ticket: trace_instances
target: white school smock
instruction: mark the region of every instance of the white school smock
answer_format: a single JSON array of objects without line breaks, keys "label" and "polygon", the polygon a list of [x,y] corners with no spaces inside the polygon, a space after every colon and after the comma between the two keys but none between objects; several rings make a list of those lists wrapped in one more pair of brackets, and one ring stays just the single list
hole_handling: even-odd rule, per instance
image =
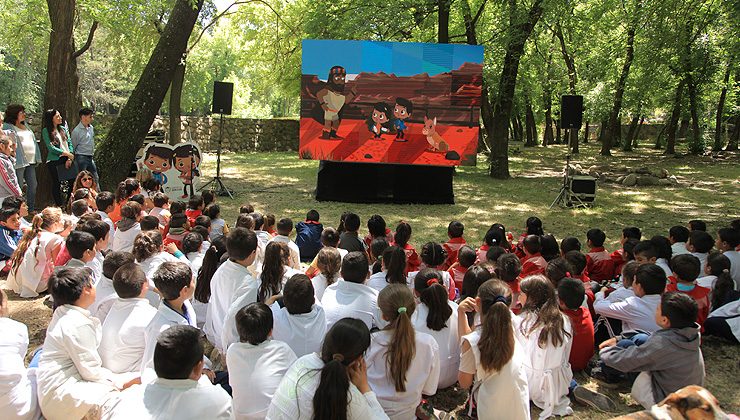
[{"label": "white school smock", "polygon": [[97,285],[103,276],[103,267],[104,257],[101,251],[96,251],[95,257],[90,261],[85,263],[85,267],[91,268],[94,282],[97,288]]},{"label": "white school smock", "polygon": [[665,273],[667,278],[668,277],[672,275],[672,271],[669,264],[668,260],[664,258],[657,258],[655,264],[661,268]]},{"label": "white school smock", "polygon": [[252,276],[247,268],[231,260],[227,260],[220,265],[212,277],[210,285],[211,290],[211,294],[207,310],[206,320],[203,329],[211,343],[218,347],[221,342],[223,325],[229,308],[235,297],[236,290],[251,280]]},{"label": "white school smock", "polygon": [[186,300],[183,305],[187,314],[187,318],[171,308],[164,300],[162,300],[155,315],[145,329],[145,348],[142,357],[140,371],[141,371],[142,383],[152,383],[156,378],[156,374],[154,368],[153,358],[157,340],[160,333],[175,325],[189,325],[195,327],[197,322],[196,316],[190,302]]},{"label": "white school smock", "polygon": [[119,251],[132,252],[134,240],[139,233],[141,233],[141,229],[139,224],[137,221],[135,224],[125,231],[121,231],[120,229],[116,229],[110,247],[111,251]]},{"label": "white school smock", "polygon": [[[317,301],[321,301],[322,298],[326,289],[329,285],[326,277],[321,273],[317,274],[319,275],[314,276],[311,280],[314,290],[314,294]],[[339,273],[337,273],[334,279],[332,284],[337,282],[341,278]]]},{"label": "white school smock", "polygon": [[272,337],[276,340],[284,342],[289,346],[298,357],[314,352],[320,352],[321,347],[326,331],[326,322],[324,310],[319,303],[313,303],[310,313],[298,314],[291,315],[285,307],[281,308],[276,301],[271,307],[273,314],[273,324]]},{"label": "white school smock", "polygon": [[374,326],[380,326],[380,313],[377,304],[378,292],[367,285],[350,282],[340,279],[326,289],[322,298],[321,303],[325,313],[327,324],[327,331],[339,320],[346,317],[356,318],[362,320],[367,326],[369,330]]},{"label": "white school smock", "polygon": [[707,263],[708,253],[704,253],[692,252],[690,254],[698,258],[700,262],[700,269],[699,273],[703,273],[705,272],[705,268]]},{"label": "white school smock", "polygon": [[[449,292],[450,287],[455,287],[451,277],[447,270],[436,270],[441,273],[442,277],[442,283]],[[409,272],[407,276],[407,282],[410,288],[414,290],[414,284],[415,278],[419,271],[415,271],[413,272]]]},{"label": "white school smock", "polygon": [[604,300],[604,299],[610,303],[615,303],[623,301],[629,297],[633,297],[635,296],[634,292],[632,288],[625,288],[620,282],[615,289],[609,293],[606,297],[604,292],[598,291],[595,295],[595,301]]},{"label": "white school smock", "polygon": [[280,235],[275,235],[269,242],[281,242],[287,244],[290,252],[290,267],[297,270],[301,270],[300,259],[300,251],[297,245],[288,236]]},{"label": "white school smock", "polygon": [[185,256],[189,262],[189,267],[190,265],[192,271],[193,277],[197,277],[201,267],[202,267],[203,260],[205,256],[205,251],[199,250],[200,251],[190,252],[185,255]]},{"label": "white school smock", "polygon": [[379,402],[390,419],[397,420],[411,420],[416,419],[415,411],[421,401],[422,395],[432,395],[436,393],[440,370],[439,355],[439,349],[434,338],[427,334],[419,332],[415,332],[415,354],[406,374],[406,392],[398,392],[386,368],[386,353],[389,342],[392,338],[392,332],[384,330],[371,334],[371,343],[366,355],[368,382],[376,394]]},{"label": "white school smock", "polygon": [[179,258],[165,251],[161,251],[144,260],[138,262],[142,270],[150,282],[150,286],[154,287],[152,280],[154,274],[161,265],[166,262],[182,262],[186,264],[190,267],[190,261],[184,255]]},{"label": "white school smock", "polygon": [[740,252],[733,250],[723,251],[723,255],[727,257],[730,261],[730,272],[731,276],[735,283],[735,290],[740,290]]},{"label": "white school smock", "polygon": [[39,296],[39,292],[46,291],[48,286],[48,279],[52,273],[54,268],[54,262],[52,258],[52,252],[54,248],[60,245],[63,241],[63,237],[51,232],[42,230],[37,237],[33,238],[30,243],[17,270],[11,270],[8,276],[7,285],[22,297],[26,298]]},{"label": "white school smock", "polygon": [[473,387],[478,416],[480,419],[493,420],[530,420],[530,401],[527,377],[524,366],[526,356],[520,344],[515,340],[514,352],[512,358],[498,371],[487,371],[482,367],[480,351],[478,344],[480,340],[480,328],[462,338],[470,344],[470,350],[461,356],[462,361],[459,371],[476,375]]},{"label": "white school smock", "polygon": [[78,419],[83,417],[92,409],[97,409],[116,397],[118,393],[117,388],[122,385],[122,379],[103,367],[98,351],[101,335],[100,321],[91,316],[87,310],[73,305],[64,304],[54,311],[48,328],[37,370],[38,396],[41,409],[44,416],[47,420],[62,419]]},{"label": "white school smock", "polygon": [[257,345],[241,342],[232,344],[227,350],[226,359],[229,370],[229,383],[232,388],[232,392],[234,411],[234,418],[238,420],[255,420],[265,418],[267,411],[276,389],[292,363],[296,360],[296,356],[287,344],[277,340],[269,339]]},{"label": "white school smock", "polygon": [[726,304],[716,309],[709,313],[708,317],[716,317],[727,318],[726,321],[732,333],[739,342],[740,340],[740,300],[736,300]]},{"label": "white school smock", "polygon": [[697,278],[696,283],[697,285],[713,290],[714,288],[715,283],[718,277],[713,275],[710,275],[706,276]]},{"label": "white school smock", "polygon": [[131,298],[127,299],[117,298],[113,304],[111,309],[102,325],[103,332],[99,350],[103,366],[115,373],[139,372],[146,344],[145,331],[158,311],[150,305],[148,300],[144,298]]},{"label": "white school smock", "polygon": [[593,305],[596,313],[611,318],[617,319],[622,321],[622,331],[628,331],[641,330],[652,333],[660,329],[655,320],[655,312],[661,300],[661,295],[655,294],[641,297],[633,296],[619,302],[612,303],[607,300],[596,300]]},{"label": "white school smock", "polygon": [[30,420],[39,418],[41,414],[38,403],[35,379],[35,371],[31,369],[27,371],[24,362],[29,342],[27,325],[5,317],[0,317],[0,360],[0,418]]},{"label": "white school smock", "polygon": [[416,331],[428,334],[434,338],[439,348],[440,369],[439,380],[437,389],[442,389],[453,385],[457,382],[460,360],[460,340],[458,336],[458,315],[457,311],[458,305],[452,301],[448,301],[448,304],[452,310],[452,314],[446,323],[446,327],[438,331],[433,330],[428,327],[426,320],[430,309],[423,303],[419,303],[411,318],[412,323]]},{"label": "white school smock", "polygon": [[237,312],[242,308],[252,303],[258,302],[258,292],[261,282],[250,277],[245,284],[235,291],[235,297],[228,309],[223,323],[221,326],[221,335],[216,340],[211,343],[224,355],[231,344],[239,342],[239,335],[236,326],[235,317]]},{"label": "white school smock", "polygon": [[364,283],[369,287],[377,291],[378,293],[384,289],[389,284],[386,279],[387,271],[382,271],[371,275],[369,279]]},{"label": "white school smock", "polygon": [[[288,370],[276,390],[269,407],[266,419],[271,420],[313,420],[314,416],[313,407],[313,398],[320,383],[320,369],[324,368],[324,363],[316,353],[312,353],[299,358]],[[347,420],[387,420],[388,418],[379,403],[374,392],[370,391],[363,395],[354,384],[350,383],[348,391]]]},{"label": "white school smock", "polygon": [[232,401],[227,392],[220,386],[189,379],[179,379],[175,380],[158,378],[151,384],[135,385],[122,392],[117,404],[108,415],[104,414],[103,419],[128,420],[134,420],[207,419],[228,420],[232,415]]},{"label": "white school smock", "polygon": [[566,333],[563,343],[556,348],[549,340],[543,349],[538,345],[538,340],[542,326],[531,332],[527,331],[535,320],[533,315],[526,314],[522,316],[514,316],[513,321],[515,332],[515,338],[522,347],[525,355],[523,362],[529,389],[530,398],[534,404],[542,410],[539,416],[540,420],[545,419],[554,415],[565,416],[573,413],[568,396],[570,383],[573,377],[569,359],[572,342],[572,328],[569,318],[562,314]]},{"label": "white school smock", "polygon": [[686,248],[686,242],[676,242],[671,245],[672,255],[673,256],[684,254],[689,254],[689,252]]},{"label": "white school smock", "polygon": [[108,300],[112,297],[114,300],[118,298],[112,283],[112,279],[102,276],[95,287],[96,289],[96,295],[94,303],[88,307],[88,311],[95,317],[99,319],[102,323],[110,309],[113,302],[109,302],[104,315],[100,311],[102,303]]}]

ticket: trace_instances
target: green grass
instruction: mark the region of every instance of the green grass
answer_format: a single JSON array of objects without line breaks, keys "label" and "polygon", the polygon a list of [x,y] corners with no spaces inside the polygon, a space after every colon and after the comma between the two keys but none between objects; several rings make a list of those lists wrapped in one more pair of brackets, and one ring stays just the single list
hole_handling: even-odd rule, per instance
[{"label": "green grass", "polygon": [[[740,167],[737,154],[721,160],[697,156],[664,157],[652,149],[641,149],[628,153],[615,151],[616,156],[609,158],[599,156],[596,146],[586,145],[574,160],[585,168],[594,165],[606,167],[647,167],[653,170],[664,168],[678,177],[680,184],[674,187],[626,187],[607,183],[598,185],[596,205],[589,209],[547,209],[561,186],[561,172],[565,162],[565,150],[563,146],[529,148],[510,158],[511,180],[498,180],[488,177],[485,157],[480,155],[478,167],[459,167],[454,179],[455,205],[356,204],[333,202],[318,202],[313,198],[318,168],[318,161],[299,160],[297,153],[261,153],[227,154],[222,158],[222,175],[226,184],[236,192],[235,200],[219,198],[226,221],[233,224],[241,204],[249,201],[261,212],[301,221],[309,209],[318,209],[324,226],[336,226],[343,211],[352,211],[359,214],[364,223],[372,214],[381,214],[392,228],[401,220],[409,222],[413,229],[412,244],[418,247],[426,241],[446,241],[446,225],[453,220],[464,222],[466,239],[473,244],[480,244],[487,228],[494,222],[502,223],[516,235],[522,231],[527,217],[535,215],[543,220],[545,231],[554,234],[559,240],[566,236],[577,236],[585,243],[585,232],[592,227],[599,227],[607,233],[607,246],[616,247],[623,226],[633,225],[642,228],[645,236],[666,235],[669,228],[695,218],[706,220],[713,235],[733,218],[740,217]],[[215,174],[215,156],[207,155],[204,161],[204,179]]]}]

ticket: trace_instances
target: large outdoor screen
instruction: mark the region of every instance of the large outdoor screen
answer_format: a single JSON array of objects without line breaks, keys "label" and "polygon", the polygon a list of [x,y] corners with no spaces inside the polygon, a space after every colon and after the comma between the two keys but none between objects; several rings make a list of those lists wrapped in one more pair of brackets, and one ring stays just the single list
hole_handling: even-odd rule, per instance
[{"label": "large outdoor screen", "polygon": [[304,40],[302,44],[302,61],[300,139],[300,158],[336,161],[431,165],[442,166],[475,165],[478,144],[483,62],[483,47],[470,45],[326,40]]}]

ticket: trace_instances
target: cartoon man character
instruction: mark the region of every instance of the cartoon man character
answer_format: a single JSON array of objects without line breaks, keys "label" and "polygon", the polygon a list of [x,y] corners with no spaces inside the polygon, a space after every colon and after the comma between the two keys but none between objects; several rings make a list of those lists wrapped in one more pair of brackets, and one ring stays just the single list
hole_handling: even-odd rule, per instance
[{"label": "cartoon man character", "polygon": [[394,119],[393,123],[397,132],[395,141],[400,142],[406,142],[405,135],[405,131],[407,127],[405,123],[406,119],[410,118],[413,111],[413,105],[411,101],[405,98],[397,97],[394,108]]},{"label": "cartoon man character", "polygon": [[343,139],[337,133],[339,126],[339,114],[344,105],[352,101],[357,95],[353,87],[352,91],[345,95],[344,92],[346,80],[346,70],[340,66],[335,66],[330,69],[327,81],[326,86],[317,93],[317,97],[324,112],[324,125],[321,139]]},{"label": "cartoon man character", "polygon": [[164,186],[167,182],[167,176],[163,173],[171,168],[172,165],[173,151],[166,147],[154,145],[148,147],[143,161],[144,165],[152,172],[152,176],[154,180],[159,181],[160,185]]},{"label": "cartoon man character", "polygon": [[190,144],[184,144],[175,148],[174,153],[174,168],[181,173],[178,177],[183,183],[183,193],[182,198],[188,198],[188,186],[192,187],[193,178],[200,175],[198,167],[201,160],[200,154],[198,148]]}]

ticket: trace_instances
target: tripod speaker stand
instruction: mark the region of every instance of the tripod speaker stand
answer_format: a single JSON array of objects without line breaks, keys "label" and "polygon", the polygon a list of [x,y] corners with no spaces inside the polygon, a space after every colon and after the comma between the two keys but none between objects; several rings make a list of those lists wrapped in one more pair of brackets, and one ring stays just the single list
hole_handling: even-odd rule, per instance
[{"label": "tripod speaker stand", "polygon": [[214,193],[220,196],[227,196],[233,199],[233,193],[224,184],[220,176],[221,157],[224,117],[225,114],[231,114],[233,93],[233,83],[214,81],[213,103],[212,112],[220,114],[220,119],[219,134],[217,146],[217,161],[216,176],[208,182],[202,186],[199,190],[200,191],[210,186]]}]

